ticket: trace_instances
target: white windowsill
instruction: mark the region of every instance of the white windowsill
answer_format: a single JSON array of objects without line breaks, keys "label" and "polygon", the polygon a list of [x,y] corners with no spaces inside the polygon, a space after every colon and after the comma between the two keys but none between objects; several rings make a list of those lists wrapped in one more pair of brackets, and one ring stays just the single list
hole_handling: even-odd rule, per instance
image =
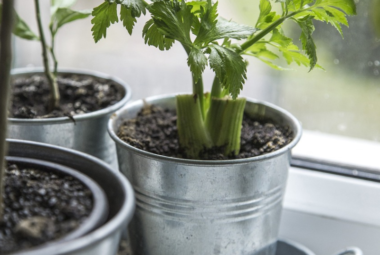
[{"label": "white windowsill", "polygon": [[380,171],[380,143],[359,139],[329,134],[313,131],[304,130],[301,140],[293,150],[292,149],[293,156],[313,159],[346,165],[349,165],[367,168]]}]

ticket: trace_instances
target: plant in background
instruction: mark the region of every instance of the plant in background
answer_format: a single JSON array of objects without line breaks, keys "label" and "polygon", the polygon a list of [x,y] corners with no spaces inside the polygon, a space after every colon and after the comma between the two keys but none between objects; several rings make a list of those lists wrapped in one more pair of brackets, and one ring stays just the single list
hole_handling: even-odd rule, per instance
[{"label": "plant in background", "polygon": [[[281,13],[272,10],[272,3],[268,0],[260,0],[259,7],[260,13],[255,27],[239,24],[218,16],[217,8],[219,2],[205,1],[159,0],[148,3],[143,0],[117,0],[106,1],[93,10],[92,29],[95,42],[106,36],[106,31],[109,26],[120,19],[127,30],[131,34],[137,18],[148,11],[152,17],[143,28],[143,36],[146,44],[154,46],[162,50],[169,50],[175,41],[179,42],[185,50],[188,56],[187,62],[190,68],[193,80],[193,93],[188,95],[177,95],[177,122],[180,146],[185,150],[188,157],[197,159],[202,150],[216,146],[223,147],[225,156],[238,154],[240,149],[240,134],[245,102],[245,98],[237,98],[246,79],[247,63],[242,56],[244,55],[256,57],[275,69],[284,69],[272,62],[279,58],[281,54],[288,64],[294,63],[308,67],[310,71],[317,66],[316,46],[312,37],[314,29],[313,20],[326,22],[334,26],[343,37],[341,24],[348,26],[346,16],[356,14],[356,7],[353,0],[280,0],[274,1],[281,6]],[[287,20],[295,22],[301,29],[301,50],[290,37],[285,36],[282,25]],[[215,77],[210,94],[204,94],[202,74],[208,64],[214,72]],[[121,5],[119,17],[117,11],[117,5]]]},{"label": "plant in background", "polygon": [[[58,31],[63,25],[79,19],[83,19],[89,16],[91,12],[89,11],[76,11],[69,8],[77,1],[75,0],[51,0],[50,17],[50,23],[49,28],[51,39],[51,43],[49,47],[47,44],[42,25],[39,0],[34,0],[35,5],[36,19],[37,20],[39,36],[32,32],[28,25],[15,13],[15,21],[13,33],[19,37],[28,40],[41,41],[44,71],[48,84],[49,84],[51,93],[49,107],[49,111],[60,108],[60,96],[57,81],[57,74],[58,64],[55,52],[55,38]],[[53,70],[50,69],[49,60],[49,52],[54,64]]]}]

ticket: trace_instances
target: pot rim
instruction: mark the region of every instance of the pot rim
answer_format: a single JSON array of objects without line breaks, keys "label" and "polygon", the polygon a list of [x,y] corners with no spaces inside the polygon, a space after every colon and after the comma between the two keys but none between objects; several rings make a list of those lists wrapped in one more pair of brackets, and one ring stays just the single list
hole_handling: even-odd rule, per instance
[{"label": "pot rim", "polygon": [[[96,111],[78,115],[73,116],[74,121],[80,121],[85,120],[90,118],[94,118],[106,115],[111,113],[119,109],[129,101],[132,95],[130,86],[125,82],[119,78],[101,72],[90,70],[85,69],[63,68],[58,69],[58,73],[65,74],[82,74],[95,77],[102,78],[102,79],[111,80],[120,85],[124,88],[124,92],[125,94],[123,98],[115,104],[102,109]],[[68,117],[55,117],[57,118],[35,119],[8,118],[9,124],[53,124],[72,123],[73,121]],[[26,67],[24,68],[16,68],[11,70],[11,75],[13,76],[26,74],[31,73],[43,73],[43,67]]]},{"label": "pot rim", "polygon": [[36,147],[36,149],[43,147],[53,150],[59,150],[65,153],[69,153],[76,157],[77,156],[81,157],[100,165],[105,169],[107,169],[108,175],[113,175],[120,185],[124,192],[125,196],[122,206],[116,215],[101,226],[84,236],[69,241],[65,241],[52,246],[47,246],[40,249],[33,250],[33,251],[14,253],[14,255],[30,255],[53,254],[57,255],[62,254],[69,254],[72,252],[85,249],[95,243],[107,238],[113,234],[114,232],[123,227],[126,222],[129,222],[133,216],[135,204],[134,193],[132,186],[122,174],[111,169],[109,165],[99,159],[84,153],[62,147],[30,141],[11,139],[7,139],[8,144],[24,144]]},{"label": "pot rim", "polygon": [[152,158],[163,161],[168,161],[191,165],[215,165],[238,164],[243,164],[255,161],[261,161],[278,156],[292,149],[297,144],[301,137],[302,133],[302,128],[300,123],[294,116],[284,109],[273,104],[265,101],[248,98],[246,97],[247,103],[260,104],[273,109],[289,118],[293,123],[295,128],[294,131],[295,135],[293,139],[290,143],[278,150],[262,155],[254,157],[239,159],[215,160],[201,160],[177,158],[160,155],[145,151],[132,146],[120,139],[116,134],[113,128],[115,123],[123,114],[127,112],[129,108],[137,106],[142,103],[150,103],[153,101],[172,98],[178,94],[166,94],[164,95],[159,95],[146,98],[131,102],[113,114],[108,121],[108,132],[113,140],[119,145],[128,150],[141,155],[142,156]]},{"label": "pot rim", "polygon": [[[108,204],[107,199],[103,190],[97,183],[88,176],[84,174],[69,167],[56,163],[45,160],[36,159],[32,158],[15,156],[6,156],[6,161],[14,162],[16,164],[31,166],[32,168],[36,167],[39,171],[62,173],[73,177],[79,181],[91,191],[93,200],[93,207],[88,217],[82,222],[78,228],[72,231],[65,235],[61,238],[45,243],[41,244],[41,248],[45,245],[51,245],[50,243],[62,242],[62,241],[74,239],[86,234],[98,227],[105,222],[108,214]],[[29,250],[35,249],[32,246]],[[41,167],[42,169],[38,168]]]}]

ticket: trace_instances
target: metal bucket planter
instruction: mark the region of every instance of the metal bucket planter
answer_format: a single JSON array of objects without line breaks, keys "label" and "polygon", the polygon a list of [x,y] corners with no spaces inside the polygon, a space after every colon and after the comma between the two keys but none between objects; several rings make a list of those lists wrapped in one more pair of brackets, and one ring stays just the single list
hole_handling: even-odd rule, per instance
[{"label": "metal bucket planter", "polygon": [[299,141],[301,134],[300,124],[294,117],[282,109],[267,103],[247,99],[246,112],[252,116],[267,117],[278,123],[290,126],[295,136],[291,143],[277,151],[264,155],[247,159],[207,161],[182,159],[162,156],[137,149],[120,140],[115,133],[120,124],[127,119],[133,118],[145,103],[157,105],[173,109],[175,105],[175,96],[160,96],[134,102],[114,114],[109,122],[108,130],[112,138],[116,141],[119,164],[119,168],[132,184],[136,194],[136,212],[128,229],[134,254],[155,255],[166,255],[215,254],[274,255],[275,251],[282,207],[282,201],[287,179],[290,155],[290,149]]},{"label": "metal bucket planter", "polygon": [[[107,123],[110,115],[123,106],[131,98],[131,91],[128,85],[124,82],[116,78],[98,72],[77,70],[67,70],[60,71],[61,74],[81,74],[104,79],[110,81],[120,87],[124,94],[122,100],[115,104],[101,110],[81,115],[74,116],[75,123],[67,117],[52,118],[44,119],[26,119],[10,118],[8,126],[8,137],[16,139],[28,140],[56,145],[80,151],[92,155],[105,161],[110,164],[116,166],[117,162],[115,144],[107,133]],[[12,71],[12,77],[29,76],[36,74],[42,74],[44,70],[33,68],[23,68],[21,69],[16,69]]]},{"label": "metal bucket planter", "polygon": [[131,219],[134,211],[135,202],[133,189],[127,180],[119,173],[114,171],[106,164],[100,160],[88,155],[72,150],[58,147],[46,144],[9,139],[9,149],[8,156],[36,160],[41,160],[48,161],[52,164],[57,164],[74,169],[80,173],[89,177],[98,185],[102,188],[108,201],[108,216],[105,223],[89,233],[81,237],[69,240],[65,240],[49,245],[49,244],[29,250],[11,254],[14,255],[104,255],[112,255],[116,254],[121,234]]}]

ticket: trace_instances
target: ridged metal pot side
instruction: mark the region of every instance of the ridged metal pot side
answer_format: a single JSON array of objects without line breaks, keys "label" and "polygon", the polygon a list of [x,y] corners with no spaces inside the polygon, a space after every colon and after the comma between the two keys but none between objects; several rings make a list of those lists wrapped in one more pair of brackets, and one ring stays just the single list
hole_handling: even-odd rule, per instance
[{"label": "ridged metal pot side", "polygon": [[42,247],[16,253],[13,255],[108,255],[113,255],[117,253],[120,238],[123,231],[127,226],[131,219],[134,212],[135,205],[134,192],[131,185],[122,174],[111,169],[111,167],[102,161],[96,158],[80,152],[56,146],[28,141],[8,139],[9,156],[16,157],[20,157],[48,161],[54,164],[59,164],[74,169],[82,174],[86,175],[99,185],[103,190],[108,201],[108,216],[106,222],[89,233],[81,237]]},{"label": "ridged metal pot side", "polygon": [[119,164],[119,168],[132,184],[136,194],[137,209],[129,228],[129,232],[134,253],[146,255],[205,254],[274,255],[278,232],[284,192],[289,168],[290,150],[300,139],[301,129],[299,122],[290,114],[276,106],[263,102],[248,100],[245,111],[251,116],[263,117],[271,119],[279,124],[287,125],[295,132],[293,141],[279,150],[257,157],[232,160],[193,160],[165,157],[137,149],[120,140],[115,133],[120,124],[126,120],[134,117],[144,104],[153,104],[174,109],[176,98],[172,95],[145,99],[130,104],[114,114],[109,122],[108,130],[112,138],[116,141]]},{"label": "ridged metal pot side", "polygon": [[[80,151],[97,157],[114,166],[117,166],[117,162],[115,144],[107,133],[107,123],[109,118],[115,111],[119,109],[127,103],[131,97],[131,89],[125,82],[117,78],[101,73],[92,71],[63,69],[58,72],[61,74],[72,74],[89,76],[103,79],[117,85],[124,95],[122,99],[115,104],[103,109],[94,112],[73,116],[74,121],[69,118],[65,117],[42,119],[29,119],[9,118],[8,133],[8,138],[34,141],[56,145]],[[40,74],[43,72],[41,68],[21,68],[12,70],[12,77],[29,76],[35,74]]]}]

